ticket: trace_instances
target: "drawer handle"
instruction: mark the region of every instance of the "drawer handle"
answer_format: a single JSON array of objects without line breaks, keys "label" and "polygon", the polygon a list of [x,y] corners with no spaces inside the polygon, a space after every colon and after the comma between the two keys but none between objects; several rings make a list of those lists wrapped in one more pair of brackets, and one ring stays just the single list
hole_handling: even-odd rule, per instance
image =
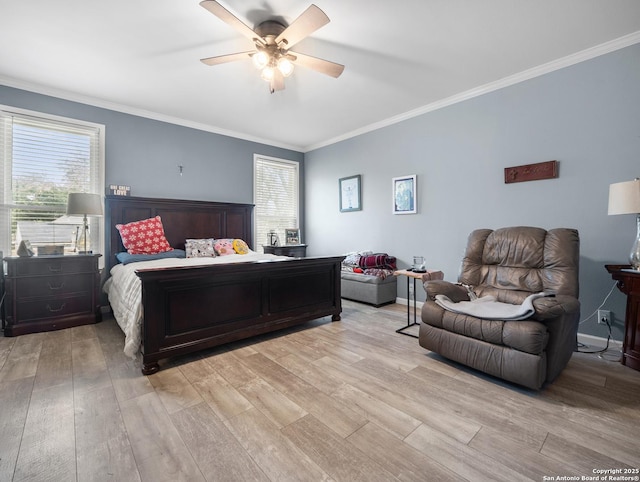
[{"label": "drawer handle", "polygon": [[62,265],[60,264],[55,266],[49,265],[48,267],[50,272],[61,272],[62,270]]},{"label": "drawer handle", "polygon": [[59,312],[63,310],[66,304],[67,303],[62,303],[59,308],[55,309],[51,308],[51,307],[48,303],[47,305],[47,309],[50,311],[48,312],[54,313]]},{"label": "drawer handle", "polygon": [[48,283],[48,286],[50,290],[59,290],[63,288],[65,284],[64,280],[63,282],[62,280],[58,286],[53,286],[51,282]]}]

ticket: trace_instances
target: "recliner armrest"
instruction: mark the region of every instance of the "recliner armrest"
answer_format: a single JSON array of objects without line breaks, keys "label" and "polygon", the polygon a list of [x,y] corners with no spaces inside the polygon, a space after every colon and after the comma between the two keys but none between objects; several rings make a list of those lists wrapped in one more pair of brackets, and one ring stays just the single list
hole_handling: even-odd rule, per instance
[{"label": "recliner armrest", "polygon": [[580,304],[577,298],[566,295],[558,295],[551,297],[544,297],[538,298],[533,301],[533,305],[535,309],[535,313],[532,318],[540,321],[558,317],[570,313],[574,313],[580,309]]},{"label": "recliner armrest", "polygon": [[436,296],[437,295],[441,294],[446,296],[454,302],[466,301],[470,300],[467,290],[464,286],[441,280],[424,281],[424,287],[428,297],[430,300],[434,301]]}]

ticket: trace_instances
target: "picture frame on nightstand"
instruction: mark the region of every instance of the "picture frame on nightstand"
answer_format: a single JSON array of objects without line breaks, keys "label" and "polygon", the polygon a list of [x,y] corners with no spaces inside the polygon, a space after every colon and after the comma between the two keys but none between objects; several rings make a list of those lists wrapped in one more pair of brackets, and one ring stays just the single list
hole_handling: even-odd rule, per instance
[{"label": "picture frame on nightstand", "polygon": [[300,230],[298,229],[285,229],[285,241],[286,245],[299,245],[300,243]]}]

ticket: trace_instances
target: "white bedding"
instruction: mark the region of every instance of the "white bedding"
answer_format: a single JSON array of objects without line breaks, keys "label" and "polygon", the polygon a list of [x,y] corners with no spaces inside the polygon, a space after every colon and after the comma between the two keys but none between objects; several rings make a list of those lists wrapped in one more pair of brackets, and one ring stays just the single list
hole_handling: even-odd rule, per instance
[{"label": "white bedding", "polygon": [[232,255],[213,257],[187,258],[172,258],[130,263],[125,265],[117,264],[110,270],[110,277],[104,285],[104,290],[107,294],[115,318],[125,335],[124,353],[131,358],[135,358],[139,352],[141,341],[142,305],[142,298],[141,281],[134,272],[139,269],[196,266],[263,261],[285,260],[290,258],[275,255],[258,253],[250,250],[247,255]]}]

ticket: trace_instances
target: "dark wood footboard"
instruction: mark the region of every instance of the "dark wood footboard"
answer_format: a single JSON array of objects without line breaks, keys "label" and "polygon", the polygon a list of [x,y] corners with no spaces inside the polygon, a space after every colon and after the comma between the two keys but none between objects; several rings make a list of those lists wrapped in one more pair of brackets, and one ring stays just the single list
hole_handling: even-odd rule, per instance
[{"label": "dark wood footboard", "polygon": [[158,360],[187,353],[272,331],[329,315],[334,321],[340,319],[341,308],[340,285],[340,265],[343,257],[318,257],[273,261],[172,269],[139,270],[137,274],[142,281],[144,318],[143,325],[143,374],[151,374],[159,369]]},{"label": "dark wood footboard", "polygon": [[[334,321],[339,320],[341,311],[340,264],[344,256],[334,257],[302,258],[178,268],[142,269],[136,271],[142,282],[143,322],[142,334],[143,374],[151,374],[159,369],[158,360],[190,353],[206,348],[276,330],[326,316],[331,316]],[[172,247],[183,249],[186,238],[240,238],[252,245],[252,205],[248,204],[112,196],[106,196],[106,222],[108,226],[106,268],[107,274],[116,261],[116,253],[124,251],[116,225],[161,215],[166,237]]]}]

